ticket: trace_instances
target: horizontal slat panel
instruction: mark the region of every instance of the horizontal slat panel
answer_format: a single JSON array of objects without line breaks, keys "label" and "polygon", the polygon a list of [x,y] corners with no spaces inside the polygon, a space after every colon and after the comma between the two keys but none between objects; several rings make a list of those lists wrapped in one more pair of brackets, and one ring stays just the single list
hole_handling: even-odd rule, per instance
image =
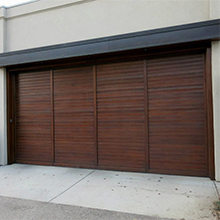
[{"label": "horizontal slat panel", "polygon": [[203,54],[190,55],[171,57],[149,60],[147,63],[148,82],[149,126],[150,170],[156,172],[182,174],[189,175],[192,173],[203,176],[207,176],[207,159],[206,138],[205,134],[206,128],[204,102]]},{"label": "horizontal slat panel", "polygon": [[145,149],[144,136],[145,138],[144,129],[144,93],[143,64],[142,60],[137,62],[131,62],[103,65],[97,66],[97,100],[98,122],[98,165],[101,167],[106,167],[114,169],[134,169],[141,171],[145,170]]},{"label": "horizontal slat panel", "polygon": [[54,71],[54,114],[55,136],[55,163],[82,166],[94,165],[94,134],[94,112],[93,89],[93,76],[92,67],[87,67],[85,68],[77,68],[62,70],[58,70]]},{"label": "horizontal slat panel", "polygon": [[22,162],[29,161],[29,163],[41,162],[42,163],[52,163],[51,150],[52,152],[51,143],[51,111],[50,88],[50,72],[36,72],[34,73],[28,73],[20,74],[16,75],[16,131],[16,161]]}]

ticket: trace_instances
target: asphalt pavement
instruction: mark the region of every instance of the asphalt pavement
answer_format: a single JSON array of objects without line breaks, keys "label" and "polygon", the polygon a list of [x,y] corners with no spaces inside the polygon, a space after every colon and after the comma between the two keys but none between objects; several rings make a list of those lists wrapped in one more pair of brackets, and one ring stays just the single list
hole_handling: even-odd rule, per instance
[{"label": "asphalt pavement", "polygon": [[0,196],[0,220],[169,220],[166,218],[152,217],[141,215],[132,214],[103,210],[88,208],[81,207],[68,205],[56,204],[45,202],[41,202],[22,199],[13,198],[5,197]]}]

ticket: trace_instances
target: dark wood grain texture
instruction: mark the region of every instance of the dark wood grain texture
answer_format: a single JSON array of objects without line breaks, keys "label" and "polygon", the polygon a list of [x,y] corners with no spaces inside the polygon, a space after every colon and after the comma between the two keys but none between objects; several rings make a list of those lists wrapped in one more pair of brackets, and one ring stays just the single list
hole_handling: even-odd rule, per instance
[{"label": "dark wood grain texture", "polygon": [[55,161],[55,157],[54,142],[54,87],[53,76],[53,72],[51,69],[50,74],[50,91],[51,99],[50,98],[51,105],[51,145],[52,159],[52,163],[56,162]]},{"label": "dark wood grain texture", "polygon": [[50,72],[36,72],[34,73],[30,73],[20,74],[16,75],[16,140],[16,162],[25,163],[52,163],[51,152],[51,111],[50,78]]},{"label": "dark wood grain texture", "polygon": [[98,136],[97,127],[98,129],[97,124],[97,68],[94,64],[93,69],[93,90],[94,98],[93,96],[94,102],[94,153],[95,167],[99,166],[98,165]]},{"label": "dark wood grain texture", "polygon": [[97,66],[97,99],[98,121],[98,164],[100,167],[104,167],[121,170],[128,170],[145,171],[145,128],[144,124],[145,120],[144,115],[144,88],[143,65],[143,61],[139,61],[135,62],[130,62]]},{"label": "dark wood grain texture", "polygon": [[149,131],[148,124],[149,126],[148,120],[149,116],[148,115],[148,91],[147,84],[148,86],[147,81],[147,62],[145,59],[143,62],[144,79],[144,95],[145,111],[145,162],[146,172],[150,171],[149,170]]},{"label": "dark wood grain texture", "polygon": [[149,122],[149,144],[150,166],[150,171],[159,173],[178,174],[203,176],[207,176],[207,155],[205,118],[206,113],[204,107],[204,78],[203,71],[204,65],[203,58],[203,54],[194,54],[196,55],[175,56],[149,60],[147,61],[148,83]]},{"label": "dark wood grain texture", "polygon": [[71,166],[94,166],[95,162],[94,138],[95,133],[94,128],[94,110],[93,67],[67,69],[63,70],[54,70],[54,112],[55,144],[54,142],[55,150],[55,163],[60,164],[68,164]]}]

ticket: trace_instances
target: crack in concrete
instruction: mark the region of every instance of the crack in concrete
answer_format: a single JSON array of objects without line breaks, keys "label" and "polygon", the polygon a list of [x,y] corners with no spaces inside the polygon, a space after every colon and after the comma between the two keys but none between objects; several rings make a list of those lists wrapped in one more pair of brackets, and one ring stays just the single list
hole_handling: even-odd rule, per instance
[{"label": "crack in concrete", "polygon": [[214,187],[216,191],[218,198],[219,201],[220,199],[220,195],[216,184],[215,181],[213,181]]},{"label": "crack in concrete", "polygon": [[54,197],[50,200],[47,202],[49,203],[60,196],[66,192],[74,186],[76,185],[83,180],[89,176],[96,171],[94,170],[88,174],[72,185],[62,192],[58,194],[58,195]]}]

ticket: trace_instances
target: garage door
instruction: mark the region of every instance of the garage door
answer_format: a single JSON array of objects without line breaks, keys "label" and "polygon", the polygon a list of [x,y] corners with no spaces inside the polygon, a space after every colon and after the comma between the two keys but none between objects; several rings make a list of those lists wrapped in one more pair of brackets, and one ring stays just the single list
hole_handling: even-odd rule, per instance
[{"label": "garage door", "polygon": [[84,167],[119,170],[203,176],[207,176],[208,162],[207,164],[206,117],[204,91],[204,54],[192,54],[191,55],[173,56],[128,62],[103,64],[87,67],[74,68],[33,73],[21,73],[16,76],[16,112],[17,116],[16,129],[16,161],[26,163],[50,164],[77,167]]}]

